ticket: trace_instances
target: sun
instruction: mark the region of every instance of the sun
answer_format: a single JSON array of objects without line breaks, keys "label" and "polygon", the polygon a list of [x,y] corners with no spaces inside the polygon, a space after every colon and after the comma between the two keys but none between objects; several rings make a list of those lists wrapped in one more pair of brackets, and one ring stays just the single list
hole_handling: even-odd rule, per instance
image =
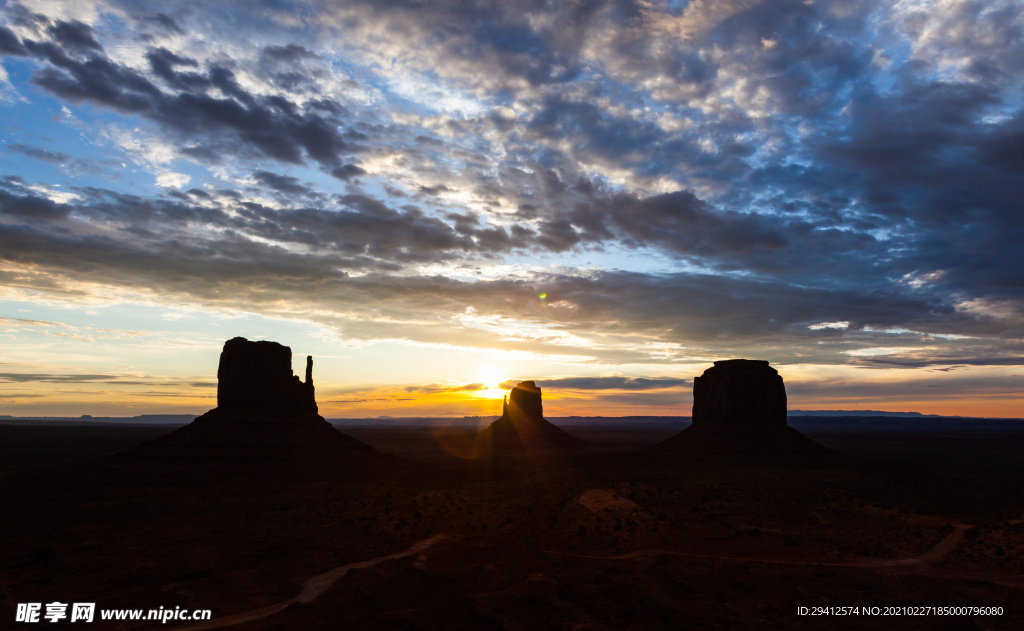
[{"label": "sun", "polygon": [[499,385],[503,379],[494,372],[488,372],[481,376],[479,382],[484,384],[484,388],[475,392],[474,396],[480,398],[495,399],[504,397],[506,393]]}]

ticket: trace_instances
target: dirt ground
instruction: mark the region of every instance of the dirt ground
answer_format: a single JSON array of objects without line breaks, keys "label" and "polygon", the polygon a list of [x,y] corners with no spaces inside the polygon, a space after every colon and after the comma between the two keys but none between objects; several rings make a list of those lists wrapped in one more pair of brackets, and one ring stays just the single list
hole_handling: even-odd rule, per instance
[{"label": "dirt ground", "polygon": [[[112,464],[102,456],[168,430],[91,427],[0,427],[0,499],[7,508],[0,517],[0,628],[33,628],[14,619],[17,603],[96,602],[98,608],[212,609],[212,627],[234,621],[234,629],[344,628],[349,629],[1024,629],[1024,449],[1015,435],[1019,425],[942,433],[834,425],[802,431],[842,455],[822,461],[747,461],[735,458],[652,457],[645,449],[678,432],[678,428],[575,426],[568,431],[594,444],[579,452],[499,453],[476,459],[461,458],[473,432],[467,429],[348,427],[344,431],[382,450],[420,463],[369,479],[353,477],[347,468],[311,472],[307,469],[153,468]],[[905,607],[966,607],[1001,607],[1002,615],[937,615]],[[95,621],[93,628],[175,628],[172,623]]]}]

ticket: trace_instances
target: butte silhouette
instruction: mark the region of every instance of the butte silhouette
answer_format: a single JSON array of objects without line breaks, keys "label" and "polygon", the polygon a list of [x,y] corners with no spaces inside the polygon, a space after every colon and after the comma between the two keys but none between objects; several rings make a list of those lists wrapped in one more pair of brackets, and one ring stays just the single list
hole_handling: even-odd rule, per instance
[{"label": "butte silhouette", "polygon": [[569,434],[543,418],[542,391],[533,381],[524,381],[517,384],[504,399],[502,416],[481,433],[482,442],[498,449],[547,448],[572,448],[584,446],[586,442]]},{"label": "butte silhouette", "polygon": [[370,446],[337,430],[318,413],[312,374],[313,360],[307,356],[305,382],[292,373],[292,353],[289,347],[270,341],[251,341],[237,336],[225,343],[219,360],[217,406],[188,425],[160,438],[142,443],[128,454],[150,460],[216,464],[286,465],[351,468],[388,458]]},{"label": "butte silhouette", "polygon": [[692,425],[654,448],[659,451],[722,455],[733,453],[751,455],[823,455],[831,452],[787,425],[787,399],[783,379],[768,361],[739,359],[717,361],[699,377],[694,378],[692,418]]}]

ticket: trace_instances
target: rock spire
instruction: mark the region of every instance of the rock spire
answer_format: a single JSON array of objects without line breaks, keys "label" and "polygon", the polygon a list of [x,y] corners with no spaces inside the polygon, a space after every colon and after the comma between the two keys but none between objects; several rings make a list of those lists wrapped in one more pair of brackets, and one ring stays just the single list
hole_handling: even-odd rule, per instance
[{"label": "rock spire", "polygon": [[570,447],[582,445],[586,442],[570,435],[544,418],[541,388],[533,381],[522,381],[517,384],[504,399],[501,417],[484,430],[484,434],[490,437],[490,445],[499,448],[542,447]]}]

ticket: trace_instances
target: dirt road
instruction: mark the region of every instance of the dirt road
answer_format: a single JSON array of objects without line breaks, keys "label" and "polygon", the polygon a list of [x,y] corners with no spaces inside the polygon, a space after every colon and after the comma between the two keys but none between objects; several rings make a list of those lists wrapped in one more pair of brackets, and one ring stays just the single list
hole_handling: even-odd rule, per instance
[{"label": "dirt road", "polygon": [[178,627],[172,631],[202,631],[227,627],[267,617],[275,614],[295,603],[307,603],[315,599],[351,570],[371,567],[382,562],[413,555],[425,550],[445,537],[443,534],[437,534],[419,542],[404,551],[363,561],[347,564],[308,579],[299,594],[290,599],[255,609],[211,620]]},{"label": "dirt road", "polygon": [[974,526],[963,524],[955,524],[952,532],[936,544],[933,548],[918,556],[904,559],[850,559],[843,561],[820,561],[812,559],[803,559],[768,557],[754,557],[691,553],[654,549],[633,551],[619,555],[607,556],[594,556],[554,551],[550,550],[545,552],[559,555],[598,559],[628,559],[649,556],[665,555],[735,561],[793,565],[806,565],[810,564],[835,567],[859,567],[863,568],[880,567],[898,567],[924,564],[939,561],[949,554],[963,538],[964,532]]}]

